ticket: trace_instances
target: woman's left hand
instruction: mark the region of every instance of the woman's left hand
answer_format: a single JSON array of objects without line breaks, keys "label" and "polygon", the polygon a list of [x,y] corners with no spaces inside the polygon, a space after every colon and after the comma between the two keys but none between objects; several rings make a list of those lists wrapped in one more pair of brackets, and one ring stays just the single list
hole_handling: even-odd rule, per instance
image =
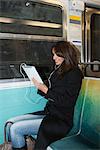
[{"label": "woman's left hand", "polygon": [[34,78],[32,78],[32,80],[37,89],[39,89],[40,90],[46,94],[48,90],[48,87],[44,84],[40,83]]}]

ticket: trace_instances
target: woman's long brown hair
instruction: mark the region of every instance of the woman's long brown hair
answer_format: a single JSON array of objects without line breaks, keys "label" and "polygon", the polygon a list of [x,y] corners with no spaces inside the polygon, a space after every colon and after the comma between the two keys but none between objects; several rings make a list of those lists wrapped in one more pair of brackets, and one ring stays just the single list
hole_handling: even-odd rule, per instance
[{"label": "woman's long brown hair", "polygon": [[67,41],[60,41],[56,43],[57,44],[52,47],[52,48],[54,52],[55,52],[57,56],[65,58],[64,59],[64,61],[61,66],[58,70],[58,73],[61,75],[63,75],[63,73],[68,71],[74,68],[78,65],[79,61],[79,57],[78,57],[80,53],[78,49],[79,48],[75,48],[77,47],[75,46],[71,43]]}]

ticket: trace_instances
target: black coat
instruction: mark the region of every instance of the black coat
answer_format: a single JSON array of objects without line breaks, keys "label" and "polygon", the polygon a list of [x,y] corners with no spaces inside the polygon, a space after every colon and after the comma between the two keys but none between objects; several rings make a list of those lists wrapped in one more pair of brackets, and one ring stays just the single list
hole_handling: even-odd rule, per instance
[{"label": "black coat", "polygon": [[49,113],[54,116],[65,121],[70,124],[70,121],[72,124],[73,117],[73,113],[75,104],[80,90],[83,76],[81,70],[77,67],[65,73],[62,78],[58,75],[57,70],[53,72],[49,79],[50,83],[49,84],[49,88],[47,94],[45,94],[41,92],[38,93],[42,95],[43,97],[44,95],[46,99],[48,99],[47,105],[46,106],[44,110],[47,112],[45,113]]},{"label": "black coat", "polygon": [[[73,120],[74,107],[80,90],[83,76],[81,70],[77,67],[65,73],[64,74],[62,78],[59,75],[56,70],[50,75],[49,88],[47,94],[45,94],[39,91],[39,95],[40,94],[46,98],[48,99],[48,101],[44,110],[46,116],[43,120],[40,127],[37,139],[36,145],[36,149],[42,150],[46,148],[49,144],[65,136],[69,131],[72,128]],[[43,143],[45,143],[44,145],[43,147]]]}]

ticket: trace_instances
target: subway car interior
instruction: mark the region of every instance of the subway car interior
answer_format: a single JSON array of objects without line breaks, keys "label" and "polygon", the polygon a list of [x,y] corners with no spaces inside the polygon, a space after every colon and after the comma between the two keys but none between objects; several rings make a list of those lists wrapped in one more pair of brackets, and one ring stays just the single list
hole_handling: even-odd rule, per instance
[{"label": "subway car interior", "polygon": [[4,127],[5,123],[9,118],[23,114],[34,112],[42,109],[46,106],[47,99],[37,94],[37,90],[26,74],[22,67],[24,63],[25,65],[35,66],[37,70],[43,81],[47,79],[54,65],[52,61],[51,48],[57,41],[65,41],[67,40],[73,43],[79,50],[81,55],[79,57],[79,66],[82,70],[84,74],[84,78],[82,82],[82,86],[75,106],[74,114],[73,127],[66,137],[51,144],[47,149],[54,150],[85,150],[100,149],[100,0],[0,0],[0,146],[4,141]]}]

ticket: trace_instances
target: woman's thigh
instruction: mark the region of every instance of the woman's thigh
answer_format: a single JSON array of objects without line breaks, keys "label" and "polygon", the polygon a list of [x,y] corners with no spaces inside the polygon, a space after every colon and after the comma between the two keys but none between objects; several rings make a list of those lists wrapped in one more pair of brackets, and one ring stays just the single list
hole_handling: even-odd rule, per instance
[{"label": "woman's thigh", "polygon": [[[8,123],[7,126],[7,130],[8,140],[10,141],[11,140],[10,129],[13,124],[17,123],[17,125],[23,123],[21,124],[26,123],[26,125],[27,127],[29,122],[29,126],[33,124],[31,123],[34,123],[33,126],[38,123],[39,124],[44,117],[43,115],[35,115],[31,114],[27,114],[25,115],[21,115],[16,117],[10,118],[12,119],[6,120],[11,122],[13,123]],[[35,127],[35,131],[38,130],[38,126],[37,125],[37,130]],[[23,129],[23,126],[22,127]]]},{"label": "woman's thigh", "polygon": [[16,122],[13,124],[12,125],[10,128],[10,138],[12,142],[12,146],[18,148],[25,146],[25,136],[28,135],[37,135],[40,125],[43,119],[44,118],[38,118],[40,119],[25,120],[20,121]]},{"label": "woman's thigh", "polygon": [[32,135],[30,134],[36,135],[40,126],[41,122],[42,122],[43,118],[38,118],[38,119],[24,120],[16,122],[13,124],[12,125],[10,128],[10,130],[11,136],[15,136],[15,134],[18,135],[22,135],[20,136],[27,135]]},{"label": "woman's thigh", "polygon": [[13,123],[24,120],[28,120],[35,119],[39,119],[44,117],[44,115],[38,115],[28,114],[24,114],[26,115],[21,115],[14,117],[11,118],[6,121],[8,122],[12,122]]}]

